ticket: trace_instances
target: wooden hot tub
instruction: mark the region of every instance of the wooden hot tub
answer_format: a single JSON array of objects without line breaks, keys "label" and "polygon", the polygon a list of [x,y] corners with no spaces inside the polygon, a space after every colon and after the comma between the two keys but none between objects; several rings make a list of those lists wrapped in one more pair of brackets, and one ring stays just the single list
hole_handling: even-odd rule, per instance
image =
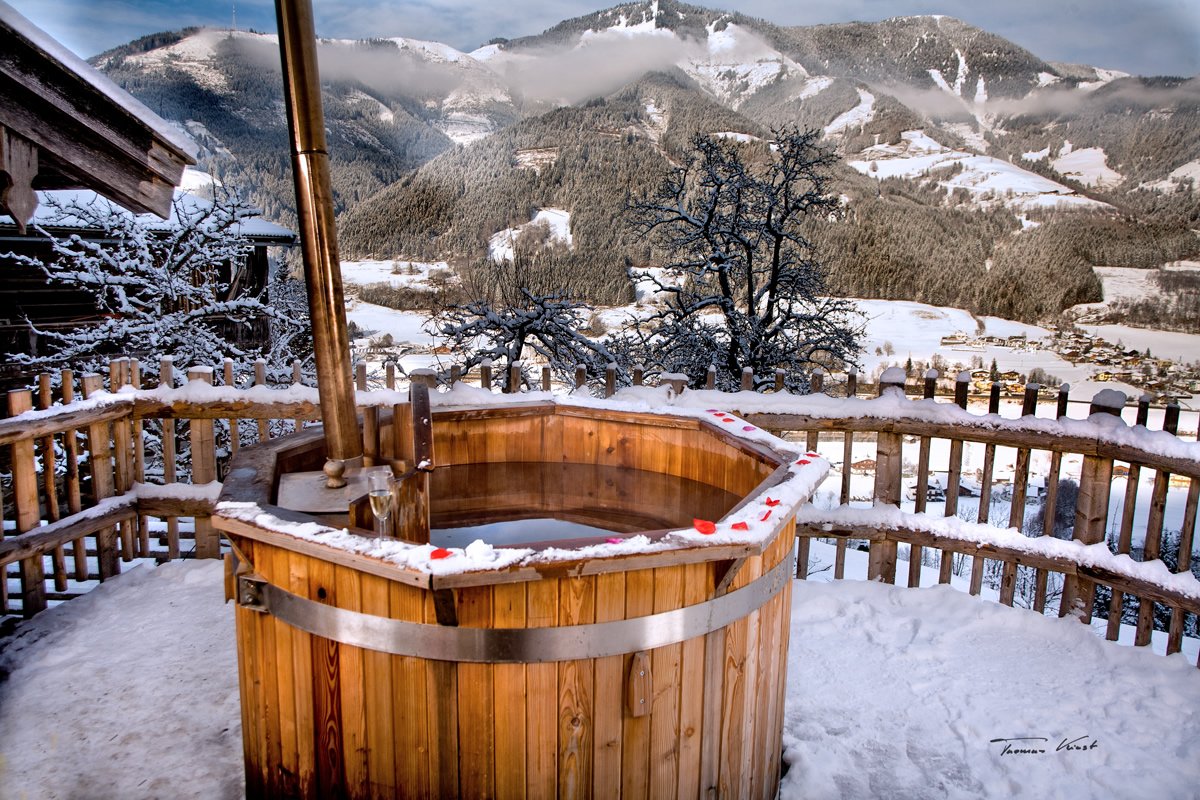
[{"label": "wooden hot tub", "polygon": [[[367,530],[338,531],[339,520],[287,511],[273,504],[280,474],[321,465],[321,439],[309,432],[245,449],[227,479],[215,523],[232,541],[248,796],[637,797],[774,797],[779,777],[794,538],[793,511],[824,473],[824,463],[747,439],[742,423],[713,415],[673,416],[577,406],[559,402],[446,410],[432,415],[434,466],[428,497],[408,495],[410,508],[426,507],[434,528],[543,516],[606,528],[610,535],[431,556],[434,545],[396,541],[379,550]],[[406,434],[380,419],[377,459],[404,467]],[[696,507],[711,515],[718,531],[709,537],[691,528]],[[402,519],[401,535],[422,533],[425,512]]]}]

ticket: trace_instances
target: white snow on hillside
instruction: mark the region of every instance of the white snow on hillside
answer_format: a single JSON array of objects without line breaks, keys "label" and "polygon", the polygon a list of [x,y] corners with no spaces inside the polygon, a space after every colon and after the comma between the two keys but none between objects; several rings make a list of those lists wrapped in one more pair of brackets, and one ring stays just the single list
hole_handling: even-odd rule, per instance
[{"label": "white snow on hillside", "polygon": [[163,70],[172,69],[179,70],[189,75],[200,85],[214,91],[223,92],[228,89],[225,77],[213,64],[219,43],[227,38],[249,39],[277,45],[277,37],[273,35],[213,29],[203,29],[168,46],[128,56],[124,59],[130,63]]},{"label": "white snow on hillside", "polygon": [[[1072,307],[1068,310],[1078,321],[1087,322],[1090,315],[1122,300],[1164,299],[1164,295],[1154,279],[1157,270],[1133,268],[1097,266],[1093,268],[1102,283],[1104,301],[1096,303],[1080,304]],[[1180,261],[1163,265],[1163,269],[1169,272],[1200,272],[1200,262],[1192,261]]]},{"label": "white snow on hillside", "polygon": [[346,101],[357,103],[361,103],[371,108],[377,119],[384,122],[393,123],[395,117],[394,112],[384,104],[375,98],[358,89],[352,89],[346,96]]},{"label": "white snow on hillside", "polygon": [[477,61],[482,62],[488,61],[502,53],[502,47],[498,44],[488,44],[471,51],[468,55]]},{"label": "white snow on hillside", "polygon": [[401,50],[408,50],[420,55],[423,59],[431,61],[457,62],[463,59],[466,54],[448,45],[438,42],[413,39],[401,37],[396,37],[386,40],[393,42]]},{"label": "white snow on hillside", "polygon": [[760,137],[751,134],[729,131],[714,132],[712,136],[723,139],[730,139],[742,143],[747,143],[753,141],[761,141]]},{"label": "white snow on hillside", "polygon": [[581,45],[593,40],[618,36],[631,37],[639,35],[663,35],[674,38],[674,34],[670,29],[656,27],[656,19],[658,12],[658,1],[650,3],[649,12],[643,12],[640,19],[636,20],[632,17],[626,17],[624,13],[619,14],[615,23],[607,28],[598,31],[592,30],[587,30],[582,33],[580,39]]},{"label": "white snow on hillside", "polygon": [[955,48],[955,53],[958,63],[954,83],[951,87],[940,69],[929,69],[928,73],[935,84],[944,91],[961,98],[969,70],[965,57],[959,48]]},{"label": "white snow on hillside", "polygon": [[433,124],[457,145],[468,145],[485,138],[491,134],[495,129],[493,122],[487,115],[460,111],[451,111]]},{"label": "white snow on hillside", "polygon": [[1158,181],[1142,184],[1140,188],[1148,188],[1163,191],[1174,191],[1178,183],[1187,180],[1192,180],[1194,185],[1200,186],[1200,159],[1195,159],[1175,169],[1165,178]]},{"label": "white snow on hillside", "polygon": [[452,282],[457,280],[447,262],[422,262],[390,259],[385,260],[342,261],[340,266],[343,282],[349,285],[367,285],[381,283],[386,283],[394,288],[407,287],[423,290],[432,290],[431,279],[444,279]]},{"label": "white snow on hillside", "polygon": [[1079,83],[1078,88],[1085,91],[1093,91],[1117,79],[1129,77],[1129,73],[1116,70],[1097,68],[1092,68],[1095,74],[1095,80]]},{"label": "white snow on hillside", "polygon": [[1120,183],[1125,179],[1121,174],[1108,167],[1103,149],[1096,147],[1073,150],[1068,143],[1064,144],[1063,152],[1050,162],[1056,171],[1089,187],[1111,187]]},{"label": "white snow on hillside", "polygon": [[962,172],[937,181],[949,192],[960,187],[970,192],[973,201],[984,205],[994,202],[1003,202],[1010,207],[1020,209],[1043,206],[1104,207],[1102,203],[1078,195],[1070,188],[1007,162],[992,157],[946,148],[921,130],[903,132],[901,142],[895,145],[880,144],[867,148],[848,164],[862,173],[880,180],[889,177],[917,178],[925,176],[937,179],[939,171],[961,163]]},{"label": "white snow on hillside", "polygon": [[807,78],[807,72],[802,67],[747,29],[729,22],[719,31],[715,22],[708,26],[706,53],[692,57],[678,64],[684,71],[715,95],[736,108],[749,97],[772,82],[785,77]]},{"label": "white snow on hillside", "polygon": [[873,119],[875,98],[873,94],[863,88],[857,88],[860,101],[857,106],[839,115],[824,128],[824,135],[829,136],[843,132],[850,128],[863,125]]},{"label": "white snow on hillside", "polygon": [[506,229],[493,234],[489,240],[489,257],[497,262],[513,259],[516,239],[528,227],[542,223],[548,224],[550,241],[559,241],[573,248],[573,237],[570,231],[570,212],[561,209],[544,208],[538,210],[530,222],[515,228]]},{"label": "white snow on hillside", "polygon": [[815,76],[805,81],[800,91],[788,97],[788,101],[801,101],[809,98],[815,96],[830,86],[834,81],[833,77],[825,76]]},{"label": "white snow on hillside", "polygon": [[[794,582],[783,734],[788,773],[779,792],[780,799],[878,796],[884,786],[896,797],[1081,798],[1192,796],[1196,782],[1192,744],[1200,735],[1200,685],[1192,663],[1193,640],[1185,639],[1185,654],[1167,657],[1102,641],[1089,626],[1004,607],[944,585],[914,590],[857,580],[827,582],[834,548],[814,540],[810,560],[815,579]],[[134,570],[20,626],[0,658],[9,678],[0,687],[0,749],[6,798],[114,797],[237,798],[244,792],[233,607],[222,602],[223,565],[218,561],[188,561]],[[1002,755],[1003,738],[1045,736],[1047,753],[1037,756]],[[851,549],[847,553],[847,576],[864,575],[866,555]],[[1058,750],[1064,738],[1088,750]]]}]

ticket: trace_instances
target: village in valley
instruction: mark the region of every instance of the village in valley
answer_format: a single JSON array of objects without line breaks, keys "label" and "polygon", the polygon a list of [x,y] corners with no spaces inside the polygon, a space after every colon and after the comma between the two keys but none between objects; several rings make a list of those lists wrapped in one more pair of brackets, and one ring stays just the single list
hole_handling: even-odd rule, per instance
[{"label": "village in valley", "polygon": [[[941,346],[955,350],[982,352],[985,346],[1004,347],[1019,351],[1048,350],[1073,366],[1094,365],[1095,370],[1089,380],[1101,383],[1113,382],[1131,386],[1152,397],[1155,404],[1164,404],[1172,400],[1189,398],[1200,392],[1200,362],[1185,363],[1153,355],[1149,348],[1142,350],[1124,348],[1119,341],[1115,344],[1077,327],[1048,325],[1052,335],[1041,339],[1032,339],[1023,334],[1005,337],[986,335],[972,336],[960,331],[941,339]],[[1012,370],[1002,371],[983,368],[972,369],[972,393],[987,394],[993,381],[1001,382],[1004,394],[1011,397],[1021,397],[1031,376]],[[1056,381],[1053,375],[1034,376],[1044,380],[1040,394],[1046,397],[1054,396]],[[977,357],[974,361],[977,365],[981,359]]]}]

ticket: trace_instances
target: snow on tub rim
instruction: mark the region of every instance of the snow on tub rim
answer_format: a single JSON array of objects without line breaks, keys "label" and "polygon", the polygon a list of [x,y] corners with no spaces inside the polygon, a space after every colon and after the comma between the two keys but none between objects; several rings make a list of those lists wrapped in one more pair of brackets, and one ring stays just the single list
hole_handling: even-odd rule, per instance
[{"label": "snow on tub rim", "polygon": [[[244,730],[264,733],[246,736],[247,795],[318,797],[341,787],[378,787],[386,794],[413,788],[462,797],[505,793],[509,787],[539,786],[548,796],[575,783],[614,797],[632,780],[692,795],[703,785],[727,796],[774,797],[778,783],[796,511],[825,476],[829,465],[717,408],[657,412],[652,391],[616,402],[542,395],[500,396],[460,387],[436,399],[430,419],[433,464],[438,468],[471,463],[512,464],[537,460],[679,474],[743,498],[722,515],[674,528],[605,537],[564,546],[499,547],[480,541],[455,550],[411,541],[377,540],[365,530],[274,506],[270,494],[281,469],[303,471],[324,461],[319,432],[304,432],[243,450],[227,478],[214,522],[234,544],[230,592],[235,594]],[[407,444],[406,423],[420,416],[403,406],[363,418],[381,460],[393,460]],[[438,516],[440,499],[432,495],[411,505]]]}]

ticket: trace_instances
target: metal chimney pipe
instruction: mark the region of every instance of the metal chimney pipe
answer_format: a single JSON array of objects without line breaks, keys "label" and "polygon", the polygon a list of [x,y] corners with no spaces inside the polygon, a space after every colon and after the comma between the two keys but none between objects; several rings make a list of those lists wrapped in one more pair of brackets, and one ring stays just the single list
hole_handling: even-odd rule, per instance
[{"label": "metal chimney pipe", "polygon": [[356,415],[342,283],[321,96],[311,0],[276,0],[276,6],[285,98],[292,150],[292,161],[304,267],[313,332],[319,394],[327,454],[326,470],[332,487],[337,486],[346,467],[360,465],[363,451]]}]

